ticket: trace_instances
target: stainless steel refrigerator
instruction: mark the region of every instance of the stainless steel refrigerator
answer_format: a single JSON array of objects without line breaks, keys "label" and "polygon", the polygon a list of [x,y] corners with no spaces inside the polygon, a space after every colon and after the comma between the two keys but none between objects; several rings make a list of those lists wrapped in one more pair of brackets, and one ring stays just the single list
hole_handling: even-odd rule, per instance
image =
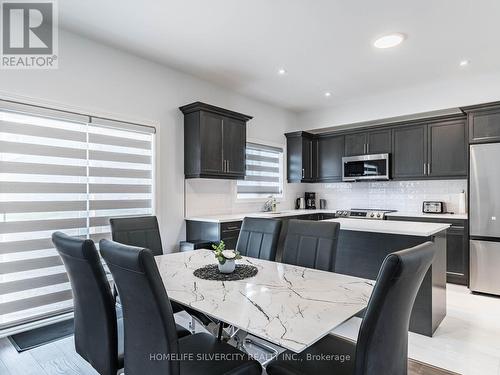
[{"label": "stainless steel refrigerator", "polygon": [[470,146],[470,192],[469,209],[470,231],[470,289],[474,291],[500,295],[500,142],[490,144],[474,145]]}]

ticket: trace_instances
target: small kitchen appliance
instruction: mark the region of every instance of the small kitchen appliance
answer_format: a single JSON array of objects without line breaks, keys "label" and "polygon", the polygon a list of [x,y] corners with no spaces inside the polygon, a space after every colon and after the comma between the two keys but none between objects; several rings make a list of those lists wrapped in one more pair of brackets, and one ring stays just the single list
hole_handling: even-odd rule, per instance
[{"label": "small kitchen appliance", "polygon": [[320,199],[320,209],[326,209],[327,207],[327,203],[326,199]]},{"label": "small kitchen appliance", "polygon": [[295,208],[296,209],[305,209],[305,199],[304,197],[300,197],[296,199]]},{"label": "small kitchen appliance", "polygon": [[342,158],[342,180],[346,182],[351,182],[369,180],[389,180],[390,176],[389,153],[379,154],[364,155],[345,157]]},{"label": "small kitchen appliance", "polygon": [[422,212],[425,213],[445,213],[445,203],[441,201],[424,201],[422,207]]},{"label": "small kitchen appliance", "polygon": [[316,193],[312,192],[306,192],[305,195],[305,199],[306,203],[305,208],[308,209],[316,209]]}]

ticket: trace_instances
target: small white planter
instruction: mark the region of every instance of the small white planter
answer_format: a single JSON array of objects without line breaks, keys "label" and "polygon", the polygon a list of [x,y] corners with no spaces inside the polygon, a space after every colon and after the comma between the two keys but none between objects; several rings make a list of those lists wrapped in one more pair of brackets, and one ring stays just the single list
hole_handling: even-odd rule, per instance
[{"label": "small white planter", "polygon": [[218,263],[218,268],[221,273],[225,273],[226,274],[234,272],[235,268],[235,260],[229,260],[227,258],[224,264]]}]

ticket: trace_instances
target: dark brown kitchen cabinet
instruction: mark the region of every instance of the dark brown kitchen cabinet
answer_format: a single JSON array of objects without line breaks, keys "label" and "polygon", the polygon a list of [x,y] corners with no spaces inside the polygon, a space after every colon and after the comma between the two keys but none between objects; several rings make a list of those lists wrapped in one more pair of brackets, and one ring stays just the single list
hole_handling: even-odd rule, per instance
[{"label": "dark brown kitchen cabinet", "polygon": [[392,150],[391,129],[379,130],[366,132],[349,134],[345,135],[345,149],[344,156],[352,156],[370,154],[391,153]]},{"label": "dark brown kitchen cabinet", "polygon": [[355,133],[353,134],[349,134],[345,135],[345,147],[344,156],[351,156],[362,155],[366,153],[366,133]]},{"label": "dark brown kitchen cabinet", "polygon": [[392,139],[391,137],[392,133],[390,129],[383,129],[385,130],[372,131],[367,133],[367,139],[366,154],[373,154],[392,153]]},{"label": "dark brown kitchen cabinet", "polygon": [[180,108],[184,115],[184,152],[185,178],[192,178],[244,179],[246,163],[246,123],[253,117],[199,102],[195,102]]},{"label": "dark brown kitchen cabinet", "polygon": [[467,173],[468,155],[467,151],[468,147],[467,140],[467,127],[465,119],[460,121],[449,121],[436,123],[428,125],[428,150],[427,175],[431,177],[465,177]]},{"label": "dark brown kitchen cabinet", "polygon": [[318,151],[317,166],[318,172],[317,181],[319,182],[342,181],[342,159],[344,151],[344,135],[340,136],[327,136],[318,138]]},{"label": "dark brown kitchen cabinet", "polygon": [[465,108],[463,109],[468,115],[468,121],[469,139],[470,143],[500,142],[500,107],[498,102],[494,104],[489,104]]},{"label": "dark brown kitchen cabinet", "polygon": [[223,223],[198,221],[186,220],[186,237],[187,241],[195,241],[202,240],[208,242],[218,243],[220,241],[224,241],[227,249],[235,249],[241,228],[242,221],[225,222]]},{"label": "dark brown kitchen cabinet", "polygon": [[393,130],[393,150],[392,159],[394,179],[415,179],[438,178],[467,178],[467,127],[464,119],[457,119],[430,123],[402,126]]},{"label": "dark brown kitchen cabinet", "polygon": [[406,126],[393,129],[393,145],[392,162],[393,178],[397,179],[414,178],[421,178],[427,176],[427,125],[417,125],[413,126]]},{"label": "dark brown kitchen cabinet", "polygon": [[233,175],[244,176],[246,171],[246,123],[245,121],[227,118],[223,122],[223,158],[226,162],[226,173]]},{"label": "dark brown kitchen cabinet", "polygon": [[287,178],[288,182],[313,182],[317,179],[318,173],[318,139],[312,134],[305,132],[286,133],[287,143]]},{"label": "dark brown kitchen cabinet", "polygon": [[468,285],[469,277],[469,252],[468,221],[461,219],[441,219],[437,213],[433,218],[426,217],[414,217],[392,216],[388,217],[388,220],[422,222],[429,222],[446,223],[451,225],[447,230],[446,236],[447,244],[447,282],[457,284]]}]

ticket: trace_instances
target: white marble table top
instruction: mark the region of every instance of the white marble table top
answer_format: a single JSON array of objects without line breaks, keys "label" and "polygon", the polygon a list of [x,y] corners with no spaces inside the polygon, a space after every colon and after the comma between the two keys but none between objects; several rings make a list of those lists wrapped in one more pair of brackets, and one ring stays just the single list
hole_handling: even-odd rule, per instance
[{"label": "white marble table top", "polygon": [[295,352],[300,352],[326,335],[336,327],[366,307],[374,285],[374,281],[350,276],[245,257],[236,263],[243,264],[252,264],[260,270],[254,277],[239,281],[212,281],[200,279],[193,275],[193,271],[202,266],[217,263],[211,250],[196,250],[187,252],[168,254],[156,257],[156,261],[167,292],[170,299],[228,323],[249,333]]}]

